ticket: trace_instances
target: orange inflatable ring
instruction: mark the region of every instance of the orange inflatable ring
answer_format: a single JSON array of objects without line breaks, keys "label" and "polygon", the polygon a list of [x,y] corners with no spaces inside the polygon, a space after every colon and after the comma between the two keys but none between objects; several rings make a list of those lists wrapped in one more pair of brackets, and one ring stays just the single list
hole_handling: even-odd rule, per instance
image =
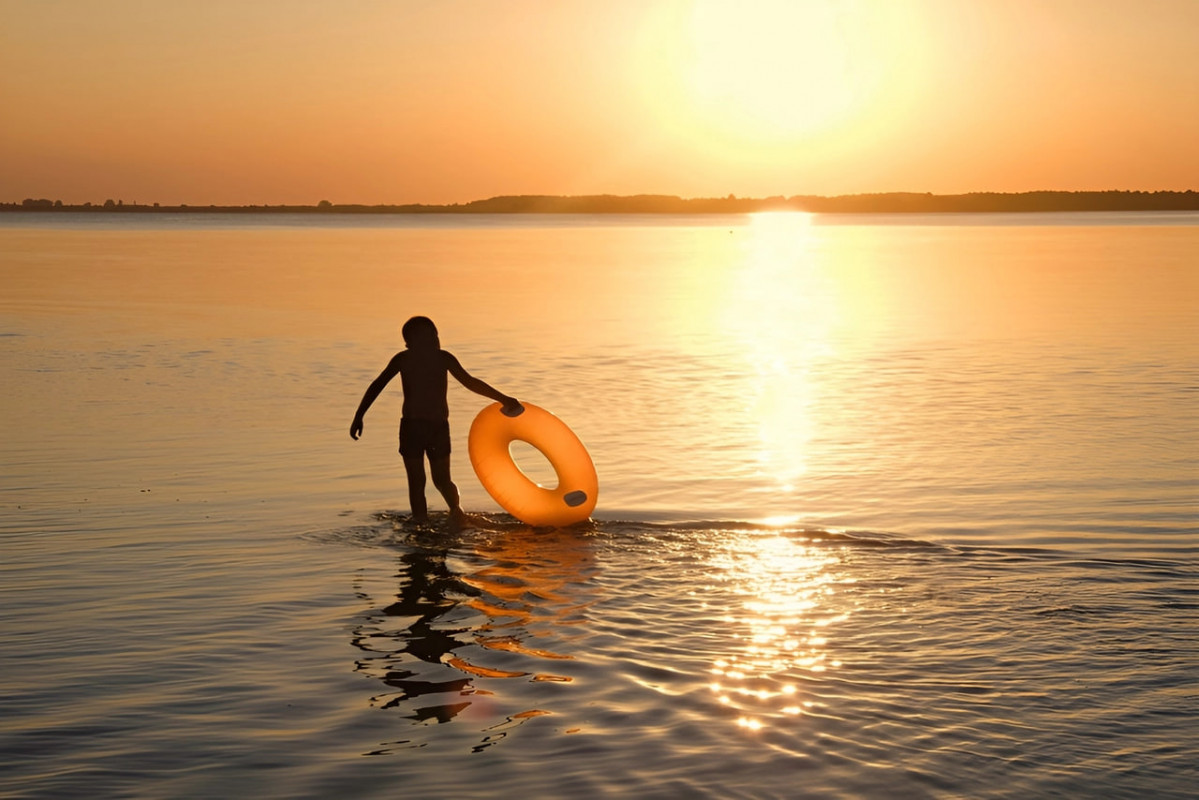
[{"label": "orange inflatable ring", "polygon": [[[483,409],[473,421],[469,434],[468,447],[471,463],[481,483],[494,500],[512,516],[532,526],[561,527],[587,520],[596,504],[598,493],[598,478],[592,461],[584,445],[565,423],[549,412],[532,404],[522,403],[523,411],[511,417],[504,413],[501,404],[495,403]],[[547,458],[558,478],[558,487],[552,489],[537,485],[522,472],[510,455],[510,443],[516,440],[526,442]]]}]

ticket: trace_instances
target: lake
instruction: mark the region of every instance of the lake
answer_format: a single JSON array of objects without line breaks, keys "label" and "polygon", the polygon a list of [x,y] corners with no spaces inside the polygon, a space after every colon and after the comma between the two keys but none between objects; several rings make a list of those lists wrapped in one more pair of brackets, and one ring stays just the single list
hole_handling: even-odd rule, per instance
[{"label": "lake", "polygon": [[[0,793],[14,797],[512,797],[826,797],[1191,796],[1199,757],[1199,213],[1154,214],[621,216],[0,214],[3,480],[0,484]],[[458,532],[412,527],[396,440],[401,394],[397,381],[370,410],[360,442],[347,435],[361,393],[402,344],[398,326],[417,313],[435,319],[444,344],[474,376],[560,416],[587,445],[601,481],[593,525],[542,531],[513,524],[479,485],[466,458],[469,423],[488,401],[450,382],[453,472],[466,508],[493,521]],[[534,479],[552,484],[555,475],[536,450],[516,446],[513,458]],[[444,524],[444,504],[430,485],[430,510]]]}]

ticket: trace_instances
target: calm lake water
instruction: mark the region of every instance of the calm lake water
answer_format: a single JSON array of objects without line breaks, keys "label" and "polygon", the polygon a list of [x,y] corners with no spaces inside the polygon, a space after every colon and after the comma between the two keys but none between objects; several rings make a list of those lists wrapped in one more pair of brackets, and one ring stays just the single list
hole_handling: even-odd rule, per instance
[{"label": "calm lake water", "polygon": [[[432,217],[0,214],[0,449],[0,793],[7,797],[1055,797],[1189,797],[1199,779],[1199,214],[658,217]],[[601,478],[594,526],[550,531],[512,526],[478,484],[466,458],[466,430],[485,399],[451,386],[454,470],[466,507],[497,523],[456,533],[406,526],[406,492],[396,448],[398,385],[371,408],[362,441],[349,440],[349,421],[366,385],[402,345],[397,328],[411,314],[429,314],[466,368],[498,388],[555,412],[586,442]],[[517,450],[518,463],[540,481],[554,478],[537,452]]]}]

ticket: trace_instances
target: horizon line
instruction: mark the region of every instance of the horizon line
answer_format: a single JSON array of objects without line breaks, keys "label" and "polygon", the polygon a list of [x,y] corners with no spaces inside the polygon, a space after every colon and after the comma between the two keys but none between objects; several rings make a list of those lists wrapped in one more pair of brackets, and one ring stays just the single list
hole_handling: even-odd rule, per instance
[{"label": "horizon line", "polygon": [[64,203],[60,200],[26,198],[22,202],[0,203],[1,211],[204,211],[362,213],[743,213],[774,210],[816,213],[934,211],[1199,210],[1199,194],[1195,189],[1177,190],[1041,190],[1013,192],[979,191],[955,194],[901,191],[829,195],[775,195],[764,197],[684,197],[669,194],[501,195],[459,203],[333,203],[325,198],[314,204],[167,204],[107,199],[102,203]]}]

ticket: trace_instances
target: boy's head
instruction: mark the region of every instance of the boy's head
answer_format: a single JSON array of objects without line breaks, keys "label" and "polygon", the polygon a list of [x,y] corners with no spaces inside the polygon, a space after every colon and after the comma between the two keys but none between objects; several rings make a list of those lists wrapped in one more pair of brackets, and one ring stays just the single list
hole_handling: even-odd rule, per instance
[{"label": "boy's head", "polygon": [[424,316],[414,316],[405,322],[401,330],[405,345],[410,348],[423,340],[437,342],[438,332],[432,320]]}]

